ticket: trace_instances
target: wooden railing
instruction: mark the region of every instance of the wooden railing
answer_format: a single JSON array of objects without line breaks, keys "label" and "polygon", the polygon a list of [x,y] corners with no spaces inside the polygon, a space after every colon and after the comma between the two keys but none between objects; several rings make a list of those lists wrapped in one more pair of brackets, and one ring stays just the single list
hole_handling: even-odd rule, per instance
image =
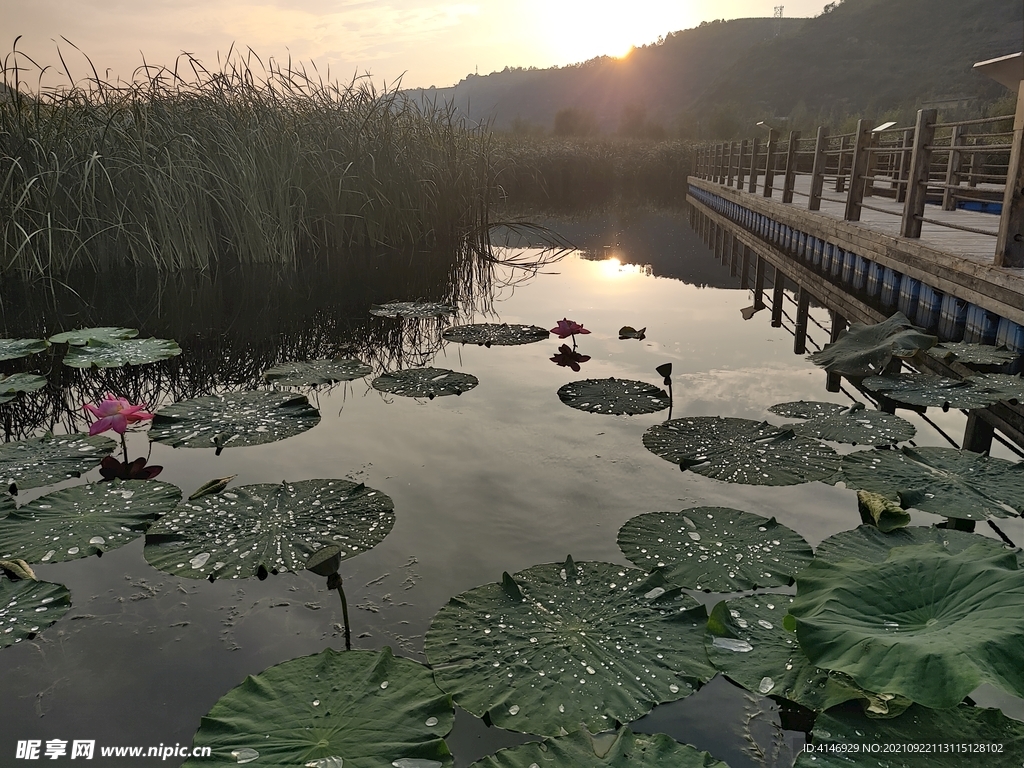
[{"label": "wooden railing", "polygon": [[[1024,126],[1002,131],[1003,126],[1014,123],[1013,115],[954,122],[938,123],[936,109],[919,110],[915,127],[871,126],[871,122],[861,119],[853,133],[830,135],[826,127],[819,127],[814,137],[804,138],[799,131],[792,131],[784,142],[776,129],[769,129],[767,136],[734,142],[706,144],[696,154],[694,172],[698,177],[769,198],[781,187],[781,202],[791,204],[796,196],[806,197],[808,210],[819,211],[823,200],[843,204],[846,221],[859,221],[863,208],[900,217],[899,234],[908,238],[920,238],[923,223],[995,237],[995,266],[1024,267],[1024,180],[1022,176]],[[934,202],[947,212],[957,209],[960,203],[975,203],[981,208],[1002,204],[998,225],[990,228],[928,217],[925,203]],[[901,203],[902,207],[872,205],[871,197],[885,197]],[[810,177],[810,184],[797,184],[798,177]]]}]

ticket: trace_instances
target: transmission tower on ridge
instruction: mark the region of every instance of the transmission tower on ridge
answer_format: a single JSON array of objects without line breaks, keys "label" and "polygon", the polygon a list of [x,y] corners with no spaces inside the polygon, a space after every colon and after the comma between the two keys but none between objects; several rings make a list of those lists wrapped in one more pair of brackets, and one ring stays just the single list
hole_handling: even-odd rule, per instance
[{"label": "transmission tower on ridge", "polygon": [[775,26],[775,35],[777,36],[781,34],[784,5],[778,5],[774,7],[774,18],[776,19]]}]

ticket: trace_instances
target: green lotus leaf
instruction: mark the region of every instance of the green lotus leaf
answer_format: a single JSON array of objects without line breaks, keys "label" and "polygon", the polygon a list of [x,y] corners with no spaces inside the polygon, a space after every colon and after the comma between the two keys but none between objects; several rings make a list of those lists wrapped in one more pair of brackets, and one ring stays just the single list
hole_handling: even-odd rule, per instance
[{"label": "green lotus leaf", "polygon": [[557,394],[563,403],[576,409],[594,413],[621,415],[634,415],[655,412],[669,408],[671,404],[669,396],[663,389],[645,382],[625,379],[606,378],[608,379],[590,379],[570,382],[559,388]]},{"label": "green lotus leaf", "polygon": [[397,301],[379,305],[373,305],[369,311],[371,315],[392,318],[415,318],[434,317],[451,314],[456,311],[454,307],[447,304],[434,302],[421,302]]},{"label": "green lotus leaf", "polygon": [[1002,346],[998,347],[990,345],[961,342],[943,342],[928,350],[928,354],[943,360],[950,361],[954,360],[965,365],[990,366],[1000,366],[1013,362],[1021,355]]},{"label": "green lotus leaf", "polygon": [[364,377],[372,371],[371,367],[358,359],[346,358],[339,358],[331,360],[327,359],[300,362],[284,363],[273,367],[264,372],[263,376],[266,381],[280,386],[313,386],[348,381]]},{"label": "green lotus leaf", "polygon": [[577,768],[699,768],[729,768],[726,764],[691,746],[682,744],[663,734],[648,735],[635,733],[624,727],[617,730],[595,736],[583,729],[561,736],[505,749],[473,763],[469,768],[531,768],[542,765]]},{"label": "green lotus leaf", "polygon": [[897,718],[882,720],[866,717],[859,707],[847,704],[828,711],[817,718],[812,733],[814,751],[800,753],[794,768],[847,768],[859,766],[876,768],[963,768],[976,765],[988,768],[1019,768],[1024,750],[1024,724],[1006,717],[998,710],[961,705],[950,709],[936,710],[914,705]]},{"label": "green lotus leaf", "polygon": [[783,627],[783,619],[795,598],[786,595],[767,594],[722,601],[715,606],[709,618],[705,645],[709,658],[714,666],[736,683],[755,693],[783,698],[819,712],[850,699],[862,698],[865,694],[842,676],[830,673],[811,664],[797,643],[796,635]]},{"label": "green lotus leaf", "polygon": [[77,368],[106,368],[147,364],[167,359],[181,354],[181,348],[172,340],[149,338],[104,341],[92,340],[82,346],[70,345],[63,359],[65,365]]},{"label": "green lotus leaf", "polygon": [[46,341],[38,339],[0,339],[0,361],[23,358],[44,351],[48,345]]},{"label": "green lotus leaf", "polygon": [[140,332],[136,329],[113,327],[95,327],[59,333],[49,338],[49,342],[81,346],[94,342],[109,343],[136,338]]},{"label": "green lotus leaf", "polygon": [[372,382],[372,386],[379,391],[407,397],[425,397],[432,399],[438,396],[459,395],[476,387],[480,381],[473,375],[445,369],[428,367],[428,368],[409,369],[382,374]]},{"label": "green lotus leaf", "polygon": [[858,445],[889,445],[912,439],[917,429],[909,422],[897,416],[874,410],[868,410],[859,402],[850,407],[829,415],[824,415],[802,422],[789,425],[797,434],[816,439]]},{"label": "green lotus leaf", "polygon": [[643,435],[643,443],[647,449],[684,469],[727,482],[761,485],[790,485],[831,478],[839,468],[839,456],[830,448],[814,440],[796,435],[792,429],[776,427],[767,423],[735,418],[715,417],[685,417],[650,427]]},{"label": "green lotus leaf", "polygon": [[988,389],[999,396],[1001,400],[1016,402],[1024,401],[1024,377],[1017,375],[990,373],[980,373],[973,377],[974,384]]},{"label": "green lotus leaf", "polygon": [[299,434],[312,428],[320,421],[320,414],[303,395],[277,391],[257,391],[208,396],[179,402],[162,408],[155,414],[149,434],[151,440],[177,447],[201,448],[235,446],[249,446],[269,443]]},{"label": "green lotus leaf", "polygon": [[0,512],[7,512],[0,520],[0,558],[21,558],[31,563],[67,561],[118,548],[141,536],[154,520],[174,509],[181,498],[181,491],[176,486],[155,481],[131,480],[113,481],[65,488],[40,497],[16,509],[12,501],[0,498]]},{"label": "green lotus leaf", "polygon": [[23,441],[0,444],[0,483],[5,487],[12,485],[21,490],[39,487],[59,482],[69,478],[76,477],[100,465],[101,461],[117,446],[115,442],[103,436],[61,435],[46,434],[41,437]]},{"label": "green lotus leaf", "polygon": [[1012,551],[993,553],[989,547],[975,546],[954,554],[935,544],[893,548],[882,564],[847,558],[836,563],[817,559],[797,577],[797,597],[790,608],[801,648],[814,665],[848,674],[860,687],[880,694],[900,695],[922,705],[939,709],[953,707],[982,683],[990,683],[1014,695],[1024,695],[1024,576]]},{"label": "green lotus leaf", "polygon": [[896,502],[881,494],[870,491],[857,490],[858,508],[863,522],[871,524],[883,533],[888,533],[896,529],[909,525],[911,519],[909,514]]},{"label": "green lotus leaf", "polygon": [[837,414],[847,409],[847,406],[837,403],[814,401],[794,401],[774,405],[768,408],[768,411],[786,418],[807,419],[813,419]]},{"label": "green lotus leaf", "polygon": [[548,330],[535,326],[529,325],[498,323],[485,323],[453,327],[445,330],[441,335],[445,340],[465,344],[475,344],[489,347],[493,345],[504,346],[510,346],[527,344],[547,339],[550,334]]},{"label": "green lotus leaf", "polygon": [[898,450],[873,450],[848,454],[842,458],[842,470],[836,481],[842,480],[849,488],[874,492],[898,501],[903,508],[915,508],[945,517],[978,520],[1024,513],[1024,463],[1017,463],[951,448],[928,447],[912,448],[905,446]]},{"label": "green lotus leaf", "polygon": [[451,599],[435,616],[425,640],[425,652],[439,686],[450,693],[461,707],[506,729],[543,735],[557,735],[583,724],[593,732],[609,729],[617,722],[628,722],[649,712],[655,704],[685,697],[714,674],[702,646],[706,612],[701,605],[656,574],[602,562],[574,563],[570,557],[565,563],[538,565],[511,576],[504,574],[502,583],[485,584]]},{"label": "green lotus leaf", "polygon": [[619,329],[619,340],[631,339],[644,340],[646,337],[646,327],[637,330],[631,326],[624,326]]},{"label": "green lotus leaf", "polygon": [[0,574],[0,648],[11,646],[31,637],[55,623],[67,612],[71,605],[70,592],[64,585],[36,580],[11,580]]},{"label": "green lotus leaf", "polygon": [[965,379],[953,379],[932,374],[912,373],[902,373],[897,375],[873,376],[863,380],[863,386],[870,391],[878,393],[902,403],[913,405],[965,409],[983,408],[1005,399],[1004,393],[996,389],[980,384],[977,377]]},{"label": "green lotus leaf", "polygon": [[285,483],[242,486],[186,501],[148,529],[144,554],[149,564],[170,574],[191,578],[263,578],[269,573],[304,570],[309,556],[326,545],[339,544],[343,560],[375,547],[391,530],[394,523],[393,502],[387,495],[366,486],[341,479],[322,479]]},{"label": "green lotus leaf", "polygon": [[874,375],[880,373],[894,357],[900,358],[911,357],[918,351],[930,349],[938,342],[937,337],[926,334],[923,329],[914,326],[906,316],[898,312],[885,321],[870,325],[855,323],[841,333],[837,341],[828,344],[820,351],[810,355],[808,359],[830,372],[854,378]]},{"label": "green lotus leaf", "polygon": [[659,568],[665,579],[682,587],[713,592],[736,592],[768,586],[791,585],[798,572],[810,562],[813,556],[811,547],[800,535],[775,520],[733,509],[718,507],[698,507],[676,512],[654,512],[633,517],[624,524],[618,534],[619,547],[628,559],[639,567],[647,569]]},{"label": "green lotus leaf", "polygon": [[815,559],[830,562],[837,562],[846,558],[854,558],[874,563],[884,562],[893,548],[926,544],[937,545],[952,553],[959,553],[972,546],[987,547],[993,555],[1013,550],[1016,554],[1020,568],[1024,571],[1024,552],[1019,549],[1009,550],[999,541],[978,534],[934,527],[914,526],[897,529],[887,533],[873,526],[862,525],[855,529],[841,532],[822,541],[815,550]]},{"label": "green lotus leaf", "polygon": [[212,757],[187,759],[182,768],[203,768],[212,764],[222,766],[251,763],[262,768],[295,768],[300,765],[325,768],[387,768],[405,766],[442,768],[453,764],[444,736],[452,729],[454,714],[450,698],[435,686],[430,670],[413,660],[395,657],[388,646],[378,652],[365,650],[335,651],[329,648],[317,654],[286,661],[247,679],[223,696],[202,719],[192,747],[211,747]]},{"label": "green lotus leaf", "polygon": [[18,393],[37,391],[47,384],[47,380],[42,376],[24,373],[17,373],[4,377],[0,377],[0,405],[14,399]]}]

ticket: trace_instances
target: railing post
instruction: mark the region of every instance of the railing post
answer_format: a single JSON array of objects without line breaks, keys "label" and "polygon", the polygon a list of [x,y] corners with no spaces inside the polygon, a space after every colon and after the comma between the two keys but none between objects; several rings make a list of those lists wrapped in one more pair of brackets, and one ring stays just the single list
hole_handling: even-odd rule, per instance
[{"label": "railing post", "polygon": [[764,299],[764,289],[766,266],[766,260],[759,254],[757,253],[755,265],[755,279],[753,304],[755,311],[765,308]]},{"label": "railing post", "polygon": [[725,185],[731,187],[733,183],[734,176],[733,171],[733,165],[735,154],[736,142],[730,142],[729,144],[728,161]]},{"label": "railing post", "polygon": [[905,129],[903,133],[900,145],[901,149],[898,166],[898,182],[893,184],[896,190],[896,202],[905,202],[907,186],[906,183],[909,177],[910,159],[910,155],[906,150],[912,146],[913,129]]},{"label": "railing post", "polygon": [[828,129],[824,126],[819,126],[817,131],[812,171],[811,186],[807,210],[816,211],[820,210],[821,199],[823,190],[825,169],[827,156],[825,152],[828,141]]},{"label": "railing post", "polygon": [[776,266],[774,270],[773,291],[771,314],[771,327],[782,327],[785,277]]},{"label": "railing post", "polygon": [[771,198],[773,190],[775,155],[778,138],[778,132],[774,129],[769,129],[769,136],[766,151],[766,168],[763,197]]},{"label": "railing post", "polygon": [[737,179],[736,188],[741,191],[743,190],[744,184],[745,173],[743,165],[747,150],[748,143],[748,139],[743,139],[740,144],[737,168]]},{"label": "railing post", "polygon": [[873,180],[876,175],[878,166],[879,154],[877,150],[880,144],[881,135],[871,132],[866,150],[868,156],[867,159],[864,172],[865,180],[863,187],[863,197],[871,197],[873,194]]},{"label": "railing post", "polygon": [[792,203],[795,180],[797,157],[797,150],[798,144],[801,134],[799,131],[791,131],[787,151],[786,167],[785,171],[782,200],[783,203]]},{"label": "railing post", "polygon": [[962,153],[958,149],[963,143],[964,126],[957,125],[952,128],[950,140],[950,150],[948,156],[942,207],[943,210],[951,211],[956,209],[956,196],[953,187],[960,185],[960,170]]},{"label": "railing post", "polygon": [[850,173],[850,180],[844,217],[845,221],[859,221],[861,212],[865,185],[864,177],[867,171],[869,155],[868,148],[872,139],[870,124],[867,120],[861,119],[857,123]]},{"label": "railing post", "polygon": [[750,247],[743,244],[742,248],[741,271],[740,270],[741,289],[746,291],[749,287],[749,270],[751,251]]},{"label": "railing post", "polygon": [[922,224],[921,218],[924,214],[929,179],[932,150],[931,146],[934,138],[937,110],[933,109],[918,110],[907,188],[907,195],[904,205],[900,233],[902,237],[919,238],[921,234]]},{"label": "railing post", "polygon": [[841,193],[846,190],[845,177],[843,174],[844,166],[845,152],[848,144],[847,137],[843,135],[840,139],[839,151],[837,158],[837,165],[835,191]]},{"label": "railing post", "polygon": [[1024,267],[1024,79],[1019,84],[1014,126],[1013,141],[1010,157],[994,263],[998,267]]},{"label": "railing post", "polygon": [[752,141],[752,145],[750,163],[750,174],[748,190],[749,193],[756,193],[757,180],[759,172],[758,165],[760,153],[760,140],[756,136]]},{"label": "railing post", "polygon": [[806,350],[806,337],[808,320],[810,293],[800,285],[797,290],[797,308],[795,321],[794,344],[794,354],[805,354]]},{"label": "railing post", "polygon": [[721,183],[723,177],[724,143],[719,143],[716,148],[716,158],[715,183]]}]

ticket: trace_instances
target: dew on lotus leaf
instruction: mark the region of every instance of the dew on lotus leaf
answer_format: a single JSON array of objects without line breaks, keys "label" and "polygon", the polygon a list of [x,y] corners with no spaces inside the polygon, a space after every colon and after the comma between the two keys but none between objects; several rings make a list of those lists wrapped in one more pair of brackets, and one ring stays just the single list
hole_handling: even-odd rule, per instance
[{"label": "dew on lotus leaf", "polygon": [[387,689],[389,685],[389,681],[383,681],[380,685],[381,690],[382,689]]},{"label": "dew on lotus leaf", "polygon": [[644,599],[654,599],[664,594],[665,594],[666,590],[661,587],[655,587],[644,595]]},{"label": "dew on lotus leaf", "polygon": [[510,707],[508,711],[510,715],[516,715],[520,711],[520,707],[518,705],[514,705]]},{"label": "dew on lotus leaf", "polygon": [[105,539],[101,536],[95,536],[90,539],[88,543],[94,545],[101,545],[105,544]]},{"label": "dew on lotus leaf", "polygon": [[68,554],[70,555],[74,555],[79,553],[81,548],[77,547],[72,547],[68,549]]},{"label": "dew on lotus leaf", "polygon": [[883,626],[887,628],[893,628],[898,629],[899,625],[898,623],[890,621],[885,621],[884,623],[883,621]]},{"label": "dew on lotus leaf", "polygon": [[205,565],[211,556],[210,553],[204,552],[197,555],[190,560],[190,563],[193,569],[198,569]]},{"label": "dew on lotus leaf", "polygon": [[320,705],[320,703],[319,699],[314,699],[312,703],[312,706],[316,707]]},{"label": "dew on lotus leaf", "polygon": [[395,768],[442,768],[442,763],[438,761],[420,758],[401,758],[390,763]]},{"label": "dew on lotus leaf", "polygon": [[775,684],[774,680],[770,677],[765,676],[767,677],[763,677],[758,686],[758,691],[762,694],[767,694],[774,688]]},{"label": "dew on lotus leaf", "polygon": [[426,727],[434,727],[439,723],[438,718],[431,716],[425,722]]},{"label": "dew on lotus leaf", "polygon": [[678,685],[674,684],[670,684],[669,687],[670,692],[674,694],[679,692],[680,689]]},{"label": "dew on lotus leaf", "polygon": [[258,751],[250,748],[244,748],[231,751],[231,756],[235,759],[238,764],[244,764],[252,762],[259,758],[260,754]]},{"label": "dew on lotus leaf", "polygon": [[310,761],[304,764],[304,768],[343,768],[344,760],[339,756],[331,756]]},{"label": "dew on lotus leaf", "polygon": [[713,646],[720,649],[743,653],[748,652],[753,650],[753,646],[749,642],[739,639],[723,637],[715,637],[712,642]]},{"label": "dew on lotus leaf", "polygon": [[757,623],[765,629],[769,630],[773,629],[773,625],[769,622],[765,620],[761,619]]}]

